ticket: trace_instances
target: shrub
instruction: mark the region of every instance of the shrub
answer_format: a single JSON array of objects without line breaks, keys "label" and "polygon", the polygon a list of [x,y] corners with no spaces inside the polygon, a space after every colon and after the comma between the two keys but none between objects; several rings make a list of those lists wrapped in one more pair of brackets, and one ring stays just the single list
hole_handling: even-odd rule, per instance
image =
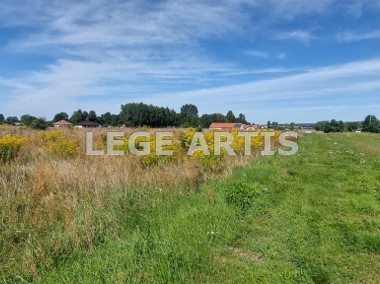
[{"label": "shrub", "polygon": [[65,157],[75,156],[78,152],[78,146],[77,141],[64,138],[62,138],[61,140],[48,142],[47,146],[48,152],[52,155],[56,156]]},{"label": "shrub", "polygon": [[3,163],[7,163],[13,160],[17,155],[22,145],[25,141],[25,139],[17,135],[13,135],[7,134],[7,135],[1,138],[0,139],[0,161]]},{"label": "shrub", "polygon": [[230,205],[236,206],[240,209],[246,209],[250,207],[254,202],[255,198],[257,198],[260,194],[261,190],[257,184],[250,184],[246,182],[240,181],[238,182],[233,183],[227,188],[226,197],[226,202]]},{"label": "shrub", "polygon": [[78,144],[76,140],[72,140],[65,138],[65,136],[61,132],[57,130],[52,130],[54,131],[50,131],[44,132],[39,135],[39,139],[46,144],[48,153],[54,156],[65,157],[69,157],[74,156],[79,153],[79,149]]},{"label": "shrub", "polygon": [[38,138],[44,142],[46,143],[49,142],[54,142],[59,140],[63,138],[63,135],[61,131],[57,130],[50,130],[52,131],[43,132],[39,133]]},{"label": "shrub", "polygon": [[162,150],[168,150],[172,151],[173,155],[156,155],[156,133],[151,133],[149,140],[147,138],[139,137],[136,139],[135,146],[138,150],[141,147],[138,147],[139,142],[149,142],[150,148],[150,154],[146,155],[139,156],[140,163],[144,167],[157,166],[169,162],[171,162],[178,158],[180,151],[180,143],[176,137],[172,137],[172,145],[167,145],[162,147]]},{"label": "shrub", "polygon": [[31,128],[37,130],[46,130],[48,128],[48,124],[45,119],[41,118],[37,118],[33,120],[30,125]]}]

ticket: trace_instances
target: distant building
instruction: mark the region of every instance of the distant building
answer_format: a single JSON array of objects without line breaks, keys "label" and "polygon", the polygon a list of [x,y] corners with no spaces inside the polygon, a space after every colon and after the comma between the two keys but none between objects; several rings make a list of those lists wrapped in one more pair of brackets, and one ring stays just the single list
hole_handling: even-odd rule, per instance
[{"label": "distant building", "polygon": [[80,122],[75,125],[76,128],[95,128],[100,127],[100,124],[92,121],[82,121],[84,122]]},{"label": "distant building", "polygon": [[242,123],[212,123],[209,127],[209,129],[216,130],[223,130],[240,129],[253,129],[250,127],[252,127],[251,125],[247,125]]},{"label": "distant building", "polygon": [[67,128],[73,125],[72,124],[72,123],[69,122],[65,120],[62,120],[58,121],[54,123],[53,124],[54,127],[59,128]]}]

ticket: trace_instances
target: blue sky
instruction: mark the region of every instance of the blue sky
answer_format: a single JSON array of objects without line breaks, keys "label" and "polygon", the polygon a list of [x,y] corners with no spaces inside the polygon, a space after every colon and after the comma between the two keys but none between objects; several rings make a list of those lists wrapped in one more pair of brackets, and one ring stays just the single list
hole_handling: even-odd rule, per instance
[{"label": "blue sky", "polygon": [[77,109],[94,110],[99,114],[106,112],[118,113],[121,104],[141,101],[179,110],[182,104],[191,103],[197,105],[200,113],[226,112],[231,109],[236,113],[244,112],[250,122],[263,123],[269,120],[283,122],[313,122],[326,119],[361,120],[368,114],[380,115],[380,0],[195,0],[128,1],[110,0],[76,1],[54,0],[1,0],[0,8],[0,113],[19,116],[27,113],[51,119],[56,112],[64,111],[70,114]]}]

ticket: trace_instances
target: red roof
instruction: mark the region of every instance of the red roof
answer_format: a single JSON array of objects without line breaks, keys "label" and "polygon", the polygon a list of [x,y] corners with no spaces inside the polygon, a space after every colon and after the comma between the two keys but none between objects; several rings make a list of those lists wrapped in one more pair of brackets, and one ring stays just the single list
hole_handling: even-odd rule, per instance
[{"label": "red roof", "polygon": [[235,124],[236,123],[212,123],[209,128],[222,129],[230,129],[234,128]]},{"label": "red roof", "polygon": [[261,129],[261,126],[257,124],[255,124],[251,126],[253,127],[251,128],[257,129]]},{"label": "red roof", "polygon": [[61,120],[52,124],[54,125],[63,126],[68,126],[73,124],[65,120]]}]

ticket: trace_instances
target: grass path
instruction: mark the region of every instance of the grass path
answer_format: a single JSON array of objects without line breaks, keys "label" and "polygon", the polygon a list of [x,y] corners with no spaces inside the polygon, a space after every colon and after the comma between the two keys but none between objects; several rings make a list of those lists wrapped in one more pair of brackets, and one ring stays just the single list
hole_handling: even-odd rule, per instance
[{"label": "grass path", "polygon": [[277,156],[259,158],[246,167],[237,169],[229,179],[216,181],[203,185],[198,192],[184,196],[173,202],[160,202],[153,208],[136,205],[129,210],[125,226],[125,233],[120,239],[104,243],[87,252],[77,252],[48,269],[41,269],[41,274],[36,278],[13,278],[11,282],[68,283],[380,283],[380,136],[363,134],[316,134],[302,137],[299,142],[299,153],[290,157]]}]

